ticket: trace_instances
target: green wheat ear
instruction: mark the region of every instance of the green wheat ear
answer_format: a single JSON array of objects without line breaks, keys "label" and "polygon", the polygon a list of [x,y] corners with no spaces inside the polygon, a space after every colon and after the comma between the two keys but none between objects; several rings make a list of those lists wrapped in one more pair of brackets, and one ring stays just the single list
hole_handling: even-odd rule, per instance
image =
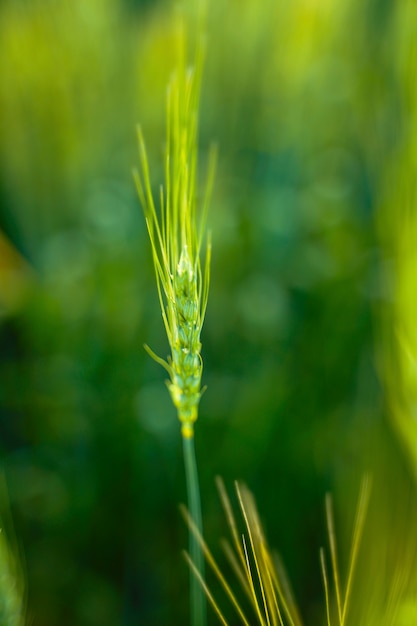
[{"label": "green wheat ear", "polygon": [[167,125],[165,167],[165,186],[160,188],[159,211],[156,206],[152,192],[146,148],[141,129],[138,128],[141,168],[141,172],[133,172],[140,200],[143,207],[151,245],[162,315],[172,354],[166,361],[156,355],[149,347],[145,346],[150,355],[168,371],[170,378],[168,388],[182,426],[182,437],[192,438],[201,394],[202,361],[200,337],[206,311],[209,287],[211,246],[209,236],[206,240],[204,267],[201,257],[207,210],[212,187],[215,165],[215,151],[211,149],[205,193],[199,215],[197,209],[197,146],[198,114],[203,56],[203,45],[201,39],[197,49],[194,67],[187,68],[185,62],[186,54],[184,33],[182,28],[179,35],[179,63],[167,89]]},{"label": "green wheat ear", "polygon": [[[190,69],[186,65],[186,47],[184,30],[181,24],[178,33],[178,57],[177,68],[168,86],[167,95],[167,123],[165,165],[165,185],[160,188],[158,209],[153,197],[147,153],[142,131],[138,129],[141,171],[134,174],[139,197],[144,210],[151,246],[162,316],[172,354],[165,360],[158,356],[146,345],[147,352],[166,369],[170,378],[167,385],[181,425],[188,500],[190,511],[201,533],[202,520],[197,468],[194,447],[194,424],[197,419],[199,403],[202,394],[201,383],[203,367],[200,338],[207,306],[210,276],[211,245],[209,236],[205,237],[206,216],[213,183],[216,155],[214,148],[210,152],[207,180],[201,206],[197,209],[198,192],[197,188],[198,116],[204,48],[200,29],[194,64]],[[191,577],[191,621],[194,626],[206,626],[206,599],[197,580]],[[190,532],[190,552],[200,576],[204,580],[204,560],[201,549],[194,535]],[[200,259],[205,238],[205,260]]]}]

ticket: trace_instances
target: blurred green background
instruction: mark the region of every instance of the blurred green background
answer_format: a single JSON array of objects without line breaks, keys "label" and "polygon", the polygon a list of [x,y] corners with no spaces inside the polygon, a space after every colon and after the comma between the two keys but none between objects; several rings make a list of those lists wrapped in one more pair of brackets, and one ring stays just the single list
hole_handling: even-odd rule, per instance
[{"label": "blurred green background", "polygon": [[[173,4],[159,0],[4,0],[0,6],[0,450],[28,592],[28,615],[33,626],[141,624],[152,626],[188,623],[188,571],[179,554],[188,540],[177,506],[185,497],[179,426],[164,383],[165,373],[142,350],[145,341],[161,356],[169,352],[159,310],[147,233],[130,172],[138,163],[135,127],[140,120],[150,152],[155,188],[162,180],[166,84],[173,69]],[[383,348],[379,329],[392,300],[389,251],[381,244],[381,205],[395,217],[392,165],[406,140],[413,113],[405,97],[413,85],[402,71],[414,13],[401,2],[345,0],[242,1],[216,0],[208,4],[207,58],[203,81],[200,162],[203,174],[211,141],[217,142],[220,156],[209,222],[213,235],[212,283],[203,337],[204,383],[209,387],[202,400],[196,438],[206,536],[213,547],[226,528],[214,486],[214,476],[220,473],[231,488],[234,478],[244,479],[255,493],[269,540],[283,554],[306,624],[323,624],[323,597],[317,549],[325,542],[323,499],[326,489],[335,492],[341,543],[347,547],[359,481],[364,469],[375,472],[374,508],[369,517],[394,543],[400,521],[415,519],[414,488],[401,449],[386,420],[388,408],[375,354]],[[361,569],[358,576],[364,590],[370,575]],[[393,522],[385,512],[400,511]]]}]

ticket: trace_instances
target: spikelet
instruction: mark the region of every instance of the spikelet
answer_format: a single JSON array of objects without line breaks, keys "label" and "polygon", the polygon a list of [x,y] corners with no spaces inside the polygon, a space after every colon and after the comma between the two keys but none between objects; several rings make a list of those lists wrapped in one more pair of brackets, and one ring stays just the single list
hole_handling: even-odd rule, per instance
[{"label": "spikelet", "polygon": [[178,38],[179,62],[167,90],[167,128],[165,166],[165,187],[160,190],[160,209],[156,209],[151,187],[148,160],[144,139],[140,127],[138,132],[141,166],[141,172],[133,172],[139,196],[143,208],[151,244],[159,297],[164,324],[171,349],[171,356],[166,361],[157,356],[149,347],[145,346],[152,357],[168,371],[170,380],[167,385],[182,425],[182,433],[185,438],[192,438],[201,394],[202,361],[200,336],[206,310],[209,284],[211,244],[207,237],[204,270],[200,257],[205,221],[215,168],[215,151],[211,150],[206,188],[198,220],[197,211],[197,138],[198,112],[203,56],[203,47],[201,39],[197,48],[194,66],[190,69],[185,65],[186,51],[184,31],[180,25]]}]

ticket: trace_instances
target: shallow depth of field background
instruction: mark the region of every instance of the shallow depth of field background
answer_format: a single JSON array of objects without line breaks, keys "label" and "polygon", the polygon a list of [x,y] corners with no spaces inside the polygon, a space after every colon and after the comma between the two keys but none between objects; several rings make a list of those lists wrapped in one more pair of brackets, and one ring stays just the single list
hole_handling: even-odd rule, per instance
[{"label": "shallow depth of field background", "polygon": [[[357,491],[364,470],[374,472],[374,490],[352,604],[353,614],[386,596],[387,581],[415,517],[415,489],[406,455],[390,419],[383,326],[392,302],[392,265],[386,241],[401,207],[395,191],[410,164],[398,165],[403,144],[409,148],[411,117],[407,43],[414,15],[406,3],[377,0],[296,0],[291,2],[215,0],[209,3],[207,60],[203,79],[200,165],[203,174],[210,142],[217,142],[220,156],[209,220],[213,241],[212,281],[203,339],[205,393],[195,434],[206,537],[232,580],[217,544],[227,529],[214,487],[214,475],[221,474],[232,491],[234,479],[243,479],[255,493],[270,543],[282,553],[306,624],[323,624],[324,613],[318,549],[326,541],[323,508],[324,493],[330,489],[335,496],[342,571],[346,564]],[[180,555],[188,540],[177,506],[185,497],[179,426],[164,383],[166,373],[144,353],[145,341],[161,356],[169,351],[159,311],[147,234],[130,172],[138,163],[135,127],[141,122],[150,153],[155,190],[162,179],[165,88],[174,64],[174,7],[168,2],[128,0],[4,0],[0,9],[0,463],[7,481],[10,505],[3,504],[3,516],[11,512],[28,588],[28,614],[33,626],[175,625],[188,623],[188,571]]]}]

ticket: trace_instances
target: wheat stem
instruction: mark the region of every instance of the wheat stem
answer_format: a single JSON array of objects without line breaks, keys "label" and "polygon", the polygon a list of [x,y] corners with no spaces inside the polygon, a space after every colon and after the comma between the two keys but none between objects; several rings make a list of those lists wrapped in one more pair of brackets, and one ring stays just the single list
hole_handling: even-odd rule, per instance
[{"label": "wheat stem", "polygon": [[[203,533],[200,494],[194,442],[194,438],[187,437],[183,437],[183,450],[187,490],[187,497],[190,514],[201,536]],[[206,622],[206,601],[204,590],[197,577],[190,571],[191,611],[191,623],[195,626],[205,626]],[[204,580],[204,557],[197,537],[191,530],[189,533],[189,550],[191,558],[202,580]]]}]

